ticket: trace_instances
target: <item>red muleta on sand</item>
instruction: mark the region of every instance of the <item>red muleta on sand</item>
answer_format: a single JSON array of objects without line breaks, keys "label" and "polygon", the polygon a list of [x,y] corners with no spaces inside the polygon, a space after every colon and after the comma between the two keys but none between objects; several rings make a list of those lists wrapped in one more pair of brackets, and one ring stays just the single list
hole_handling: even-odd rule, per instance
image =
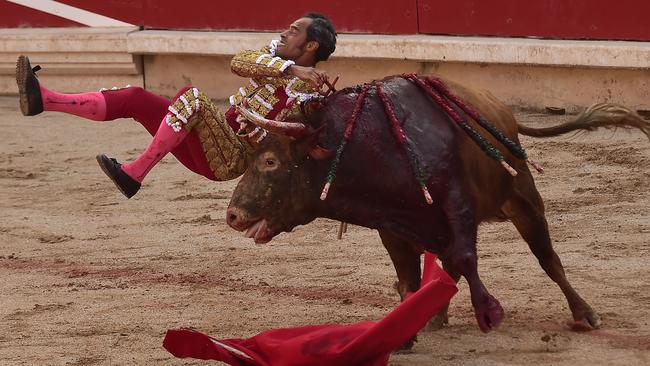
[{"label": "red muleta on sand", "polygon": [[168,331],[162,345],[173,355],[180,358],[195,358],[205,360],[219,360],[234,366],[347,366],[386,366],[391,353],[414,336],[453,296],[458,291],[455,282],[436,263],[437,256],[426,252],[421,289],[411,295],[379,322],[368,321],[346,325],[330,324],[269,330],[247,339],[229,339],[219,340],[191,329],[183,328]]}]

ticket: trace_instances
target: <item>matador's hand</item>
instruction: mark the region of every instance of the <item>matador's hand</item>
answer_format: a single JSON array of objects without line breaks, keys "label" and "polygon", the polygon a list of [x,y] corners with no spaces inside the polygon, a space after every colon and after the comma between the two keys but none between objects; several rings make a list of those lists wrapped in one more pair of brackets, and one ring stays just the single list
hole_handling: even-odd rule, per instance
[{"label": "matador's hand", "polygon": [[321,70],[318,70],[312,67],[308,67],[295,65],[292,65],[284,71],[289,75],[295,76],[304,81],[310,84],[318,89],[329,79],[326,72]]}]

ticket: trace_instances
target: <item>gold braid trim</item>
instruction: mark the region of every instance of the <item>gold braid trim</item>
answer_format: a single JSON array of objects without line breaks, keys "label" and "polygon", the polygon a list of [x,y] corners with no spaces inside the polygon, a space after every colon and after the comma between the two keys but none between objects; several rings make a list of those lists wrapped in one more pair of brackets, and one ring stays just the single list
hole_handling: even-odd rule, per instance
[{"label": "gold braid trim", "polygon": [[236,74],[243,77],[256,77],[261,76],[278,77],[283,76],[283,72],[278,68],[283,64],[281,63],[273,65],[277,67],[269,67],[264,64],[259,64],[245,60],[237,60],[233,59],[231,62],[231,70]]},{"label": "gold braid trim", "polygon": [[260,77],[264,76],[271,77],[278,77],[283,76],[283,71],[295,62],[286,60],[279,57],[275,56],[275,51],[271,51],[271,47],[267,46],[258,51],[250,50],[241,51],[235,55],[231,61],[231,71],[236,74],[243,77]]},{"label": "gold braid trim", "polygon": [[[217,180],[221,181],[234,179],[244,173],[247,166],[247,161],[252,150],[247,143],[242,143],[236,134],[228,124],[223,113],[204,93],[198,91],[198,98],[194,98],[194,94],[191,88],[184,96],[193,108],[196,104],[195,100],[200,101],[198,110],[194,109],[192,115],[188,116],[188,123],[184,126],[188,131],[195,129],[198,135],[209,166]],[[172,106],[177,106],[179,102],[184,105],[182,101],[177,100]]]}]

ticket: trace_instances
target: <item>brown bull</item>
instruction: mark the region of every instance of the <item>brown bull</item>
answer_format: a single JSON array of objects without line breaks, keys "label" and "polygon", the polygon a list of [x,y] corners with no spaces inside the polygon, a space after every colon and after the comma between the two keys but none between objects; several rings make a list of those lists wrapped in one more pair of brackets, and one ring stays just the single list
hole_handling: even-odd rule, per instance
[{"label": "brown bull", "polygon": [[[400,296],[418,289],[420,282],[420,254],[424,250],[439,254],[445,268],[457,281],[461,275],[468,281],[476,317],[481,330],[486,332],[497,327],[503,319],[503,308],[482,284],[477,267],[477,227],[483,221],[510,219],[522,236],[546,273],[564,293],[576,324],[596,328],[600,325],[600,317],[573,288],[567,279],[560,259],[552,247],[542,201],[525,161],[517,159],[489,135],[488,140],[503,151],[505,159],[518,173],[514,178],[497,162],[489,158],[447,114],[413,83],[400,77],[391,77],[380,82],[389,98],[415,154],[420,157],[433,203],[429,205],[422,197],[421,188],[410,169],[408,157],[396,141],[383,105],[377,96],[377,82],[371,86],[350,140],[344,151],[336,179],[326,200],[318,199],[330,167],[332,154],[325,153],[338,148],[361,87],[344,89],[325,99],[322,107],[308,112],[305,125],[259,120],[255,121],[269,129],[294,135],[305,132],[301,138],[291,138],[277,134],[263,142],[256,151],[249,167],[234,192],[227,214],[227,224],[259,243],[268,242],[279,233],[310,222],[319,216],[377,229],[396,269]],[[595,105],[571,122],[555,127],[536,129],[519,125],[508,108],[487,92],[477,91],[446,81],[453,93],[469,104],[513,141],[518,142],[518,133],[539,137],[554,136],[579,129],[592,130],[598,127],[638,128],[650,137],[650,124],[628,109],[610,104]],[[447,320],[446,309],[435,320],[440,323]],[[481,132],[474,120],[468,123]]]}]

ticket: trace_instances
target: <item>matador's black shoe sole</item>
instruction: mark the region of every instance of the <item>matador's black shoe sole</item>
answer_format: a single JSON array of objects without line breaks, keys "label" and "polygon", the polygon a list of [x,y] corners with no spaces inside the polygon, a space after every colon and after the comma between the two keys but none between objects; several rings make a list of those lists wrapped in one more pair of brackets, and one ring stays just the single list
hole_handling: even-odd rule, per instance
[{"label": "matador's black shoe sole", "polygon": [[39,83],[35,74],[41,68],[38,65],[32,68],[28,57],[22,55],[17,59],[16,70],[16,80],[19,92],[21,113],[26,116],[33,116],[43,112],[43,105]]},{"label": "matador's black shoe sole", "polygon": [[111,179],[122,194],[129,198],[133,197],[137,193],[142,184],[136,181],[128,175],[121,169],[121,164],[116,159],[110,158],[103,154],[95,156],[103,172]]}]

